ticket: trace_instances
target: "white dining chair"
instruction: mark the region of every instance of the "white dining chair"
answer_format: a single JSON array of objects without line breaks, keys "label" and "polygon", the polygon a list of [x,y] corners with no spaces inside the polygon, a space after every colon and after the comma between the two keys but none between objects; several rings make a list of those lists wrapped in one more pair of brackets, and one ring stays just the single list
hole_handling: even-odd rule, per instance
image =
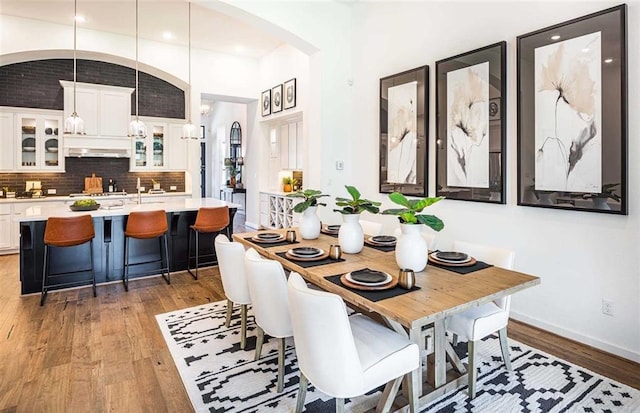
[{"label": "white dining chair", "polygon": [[309,289],[300,275],[295,272],[291,272],[288,283],[288,291],[294,338],[300,373],[299,389],[297,397],[296,413],[301,412],[304,406],[307,386],[309,381],[321,392],[336,398],[336,412],[344,412],[344,399],[360,396],[381,385],[386,384],[376,411],[389,411],[404,375],[409,375],[406,380],[411,412],[415,412],[416,396],[419,386],[416,372],[419,366],[419,353],[418,346],[397,333],[361,314],[348,316],[344,302],[339,296],[331,293]]},{"label": "white dining chair", "polygon": [[278,339],[278,365],[277,392],[282,392],[283,388],[284,376],[285,338],[293,336],[287,292],[287,280],[282,265],[276,261],[262,258],[252,247],[245,252],[245,265],[255,321],[258,327],[255,356],[255,360],[259,360],[265,333]]},{"label": "white dining chair", "polygon": [[[427,243],[427,248],[431,251],[435,250],[436,246],[436,234],[425,226],[423,224],[423,228],[420,234]],[[396,228],[394,231],[394,236],[399,239],[401,237],[402,233],[400,228]]]},{"label": "white dining chair", "polygon": [[[470,398],[475,398],[475,386],[477,378],[476,359],[476,346],[478,341],[491,334],[498,332],[501,349],[504,363],[507,369],[511,371],[511,365],[507,341],[507,327],[509,315],[511,297],[507,296],[448,317],[445,321],[446,330],[453,335],[453,345],[459,339],[467,341],[468,353],[469,382],[468,389]],[[496,266],[512,270],[515,255],[513,251],[505,249],[459,241],[453,241],[452,250],[466,253],[477,259]]]},{"label": "white dining chair", "polygon": [[362,227],[364,234],[370,236],[374,236],[381,235],[383,227],[382,224],[377,222],[364,220],[359,221]]},{"label": "white dining chair", "polygon": [[241,338],[240,346],[243,350],[246,345],[247,317],[247,306],[252,303],[247,282],[244,263],[244,258],[245,250],[241,243],[231,242],[225,235],[221,234],[216,237],[214,242],[224,293],[227,299],[226,327],[230,326],[232,312],[234,304],[240,304],[241,308]]}]

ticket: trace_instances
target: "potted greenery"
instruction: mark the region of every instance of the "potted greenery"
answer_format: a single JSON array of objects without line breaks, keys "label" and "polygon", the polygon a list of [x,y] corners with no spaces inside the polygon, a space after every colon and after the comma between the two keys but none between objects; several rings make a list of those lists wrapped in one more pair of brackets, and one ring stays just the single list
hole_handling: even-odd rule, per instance
[{"label": "potted greenery", "polygon": [[336,197],[336,205],[342,208],[333,210],[342,214],[344,223],[340,228],[338,235],[340,247],[344,253],[357,253],[361,251],[364,245],[364,233],[359,221],[360,214],[365,211],[375,214],[379,212],[379,207],[381,203],[362,198],[360,193],[354,186],[344,185],[351,198]]},{"label": "potted greenery", "polygon": [[402,234],[397,243],[395,251],[396,261],[399,267],[403,269],[411,269],[415,271],[422,271],[426,266],[428,259],[428,250],[426,242],[420,233],[422,229],[422,225],[426,225],[436,231],[440,231],[444,228],[444,224],[442,220],[434,215],[420,214],[424,209],[444,199],[444,197],[430,197],[418,199],[409,199],[399,192],[394,192],[389,195],[389,200],[403,207],[383,210],[382,214],[387,215],[396,215],[400,221]]},{"label": "potted greenery", "polygon": [[288,176],[286,176],[282,178],[283,190],[283,192],[288,193],[292,191],[293,183],[294,179]]},{"label": "potted greenery", "polygon": [[294,206],[294,211],[303,214],[300,220],[299,227],[300,236],[304,239],[315,239],[319,237],[321,226],[320,220],[317,214],[317,207],[321,205],[326,207],[326,203],[317,202],[319,198],[330,196],[327,194],[322,194],[321,190],[307,189],[306,190],[288,194],[287,197],[298,198],[303,198],[303,201]]}]

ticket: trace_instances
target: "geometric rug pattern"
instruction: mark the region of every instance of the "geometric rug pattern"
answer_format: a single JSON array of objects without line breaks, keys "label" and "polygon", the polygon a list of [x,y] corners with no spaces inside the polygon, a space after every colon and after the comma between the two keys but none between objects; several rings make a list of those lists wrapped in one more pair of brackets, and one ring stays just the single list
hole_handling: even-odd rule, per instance
[{"label": "geometric rug pattern", "polygon": [[[298,385],[298,372],[293,339],[286,339],[284,391],[276,394],[277,360],[277,341],[266,336],[260,360],[254,361],[256,327],[250,309],[248,320],[247,344],[245,350],[240,350],[240,311],[238,305],[234,310],[230,328],[225,327],[226,301],[219,301],[155,316],[196,412],[294,412]],[[497,337],[489,337],[481,342],[477,349],[479,370],[475,399],[468,400],[466,386],[441,397],[419,411],[424,412],[484,412],[488,413],[571,412],[609,412],[613,413],[640,412],[640,391],[609,379],[528,346],[509,339],[513,371],[504,369]],[[335,412],[335,401],[309,384],[305,407],[306,412]],[[381,388],[360,397],[346,400],[346,412],[362,413],[374,410],[381,393]],[[466,342],[455,348],[462,360],[466,361]]]}]

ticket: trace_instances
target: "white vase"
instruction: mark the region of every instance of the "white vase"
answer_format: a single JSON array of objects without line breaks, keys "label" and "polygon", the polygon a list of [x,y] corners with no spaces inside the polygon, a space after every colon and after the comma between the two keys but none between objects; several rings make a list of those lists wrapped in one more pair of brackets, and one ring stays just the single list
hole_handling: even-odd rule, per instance
[{"label": "white vase", "polygon": [[355,254],[360,252],[364,245],[364,232],[359,222],[360,214],[343,214],[343,223],[340,227],[338,235],[339,244],[343,253]]},{"label": "white vase", "polygon": [[319,236],[321,227],[321,223],[319,218],[317,214],[317,206],[309,206],[303,213],[300,219],[299,226],[299,233],[303,239],[317,239]]},{"label": "white vase", "polygon": [[401,224],[401,235],[396,245],[395,254],[397,265],[402,269],[411,269],[416,272],[422,271],[426,266],[428,258],[428,246],[421,234],[423,224]]}]

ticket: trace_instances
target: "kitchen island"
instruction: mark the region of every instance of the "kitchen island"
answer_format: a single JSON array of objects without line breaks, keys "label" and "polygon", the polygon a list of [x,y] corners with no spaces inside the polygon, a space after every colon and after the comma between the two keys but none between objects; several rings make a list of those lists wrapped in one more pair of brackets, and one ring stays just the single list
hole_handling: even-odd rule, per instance
[{"label": "kitchen island", "polygon": [[[46,221],[49,217],[70,217],[88,213],[92,216],[95,230],[95,236],[92,252],[97,283],[113,282],[122,279],[124,263],[124,234],[128,215],[132,212],[158,210],[165,210],[167,214],[170,263],[170,271],[186,270],[189,228],[195,221],[198,208],[229,206],[230,234],[235,213],[240,205],[211,198],[185,199],[136,203],[126,202],[122,205],[110,205],[114,209],[107,209],[105,204],[99,210],[84,212],[72,212],[67,205],[49,206],[45,204],[29,207],[20,218],[20,274],[22,294],[36,293],[41,291],[44,250],[44,232]],[[86,247],[66,248],[57,248],[52,255],[50,271],[54,273],[81,270],[89,267],[88,243]],[[130,246],[130,262],[144,262],[159,259],[160,253],[157,239],[133,241]],[[161,266],[158,262],[132,267],[130,271],[130,279],[151,274]],[[205,255],[210,253],[213,242],[213,235],[202,234],[200,241],[200,254]],[[59,282],[64,283],[86,279],[90,285],[90,275],[88,271],[84,274],[61,277]]]}]

